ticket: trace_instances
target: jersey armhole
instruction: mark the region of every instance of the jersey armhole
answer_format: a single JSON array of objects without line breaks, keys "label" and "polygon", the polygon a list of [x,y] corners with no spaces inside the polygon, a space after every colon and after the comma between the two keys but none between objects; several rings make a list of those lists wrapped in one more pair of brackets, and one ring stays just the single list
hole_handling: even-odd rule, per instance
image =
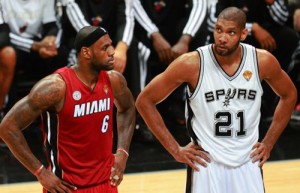
[{"label": "jersey armhole", "polygon": [[253,52],[252,52],[253,54],[252,58],[253,56],[254,66],[255,70],[258,84],[261,91],[263,94],[263,89],[261,83],[259,69],[258,61],[257,50],[254,46],[253,48],[252,46]]},{"label": "jersey armhole", "polygon": [[196,50],[199,55],[199,60],[200,58],[199,65],[199,71],[201,72],[197,74],[199,74],[195,90],[193,91],[195,92],[191,92],[187,84],[187,87],[188,97],[190,100],[194,98],[197,94],[199,92],[203,76],[204,68],[204,57],[203,52],[201,48],[200,48],[196,49]]}]

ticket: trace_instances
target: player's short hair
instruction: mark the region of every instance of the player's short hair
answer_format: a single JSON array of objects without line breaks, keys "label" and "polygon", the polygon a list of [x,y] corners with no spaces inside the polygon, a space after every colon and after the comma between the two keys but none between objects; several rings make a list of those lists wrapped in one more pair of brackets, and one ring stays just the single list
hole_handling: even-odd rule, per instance
[{"label": "player's short hair", "polygon": [[218,16],[218,19],[223,19],[231,21],[237,22],[240,28],[243,29],[246,27],[246,15],[243,10],[240,9],[236,7],[227,7],[229,8],[225,8]]}]

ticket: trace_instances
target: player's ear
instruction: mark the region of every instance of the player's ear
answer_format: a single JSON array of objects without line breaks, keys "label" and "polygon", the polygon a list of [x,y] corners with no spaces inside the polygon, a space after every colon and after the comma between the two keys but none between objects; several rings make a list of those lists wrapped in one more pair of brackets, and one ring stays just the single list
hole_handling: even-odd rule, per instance
[{"label": "player's ear", "polygon": [[248,34],[248,29],[246,28],[245,27],[242,31],[240,39],[240,41],[244,41],[246,38]]},{"label": "player's ear", "polygon": [[80,51],[82,55],[84,58],[89,59],[91,58],[91,50],[87,47],[82,47]]}]

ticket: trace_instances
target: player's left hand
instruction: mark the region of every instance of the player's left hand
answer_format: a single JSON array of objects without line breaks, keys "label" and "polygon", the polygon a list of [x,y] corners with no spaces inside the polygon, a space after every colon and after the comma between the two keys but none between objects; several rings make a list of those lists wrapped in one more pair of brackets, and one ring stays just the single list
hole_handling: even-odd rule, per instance
[{"label": "player's left hand", "polygon": [[126,167],[126,163],[128,158],[125,154],[121,152],[117,152],[115,155],[115,159],[113,167],[111,168],[111,172],[110,177],[111,183],[113,186],[117,186],[122,182],[124,173]]},{"label": "player's left hand", "polygon": [[258,142],[253,146],[252,150],[255,150],[250,154],[250,158],[251,158],[253,163],[259,161],[260,161],[259,166],[260,167],[262,167],[265,162],[267,161],[270,156],[271,148],[269,148],[266,144]]},{"label": "player's left hand", "polygon": [[124,73],[126,67],[127,59],[127,49],[128,49],[127,45],[123,42],[119,42],[116,47],[115,49],[114,60],[115,58],[114,69],[115,70],[121,73]]},{"label": "player's left hand", "polygon": [[189,45],[183,42],[180,42],[176,43],[172,48],[173,53],[174,51],[174,59],[185,53],[189,51]]}]

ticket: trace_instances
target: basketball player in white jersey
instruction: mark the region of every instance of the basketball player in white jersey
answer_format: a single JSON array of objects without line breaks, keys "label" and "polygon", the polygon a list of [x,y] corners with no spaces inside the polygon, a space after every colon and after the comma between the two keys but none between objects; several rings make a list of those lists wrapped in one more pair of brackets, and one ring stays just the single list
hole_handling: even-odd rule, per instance
[{"label": "basketball player in white jersey", "polygon": [[[199,48],[195,51],[185,54],[174,60],[166,70],[151,81],[140,94],[136,102],[136,106],[149,128],[168,151],[178,162],[186,163],[189,167],[187,180],[186,193],[264,193],[264,187],[261,168],[268,158],[275,143],[285,128],[289,120],[296,101],[297,93],[296,89],[289,77],[281,68],[276,58],[266,50],[258,49],[246,44],[240,43],[247,37],[247,29],[245,28],[246,16],[243,11],[234,7],[230,7],[221,12],[216,23],[214,33],[215,43]],[[187,113],[187,125],[193,142],[182,148],[170,133],[155,106],[164,99],[181,84],[186,84],[188,92]],[[266,81],[280,98],[274,114],[273,120],[267,132],[262,141],[258,142],[261,99],[263,92],[260,81]]]}]

